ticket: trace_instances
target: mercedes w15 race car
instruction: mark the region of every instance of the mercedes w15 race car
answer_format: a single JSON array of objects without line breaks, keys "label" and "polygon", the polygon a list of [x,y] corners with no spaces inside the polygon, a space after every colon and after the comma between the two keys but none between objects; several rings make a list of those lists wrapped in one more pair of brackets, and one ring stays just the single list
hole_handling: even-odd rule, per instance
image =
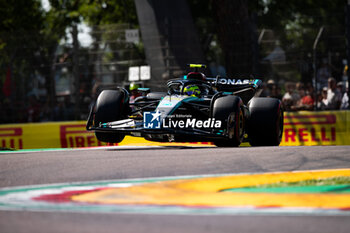
[{"label": "mercedes w15 race car", "polygon": [[190,64],[190,67],[196,69],[180,79],[175,79],[167,81],[167,92],[152,92],[147,88],[139,88],[139,92],[144,94],[130,102],[130,94],[125,88],[119,88],[112,90],[105,90],[101,92],[96,101],[95,106],[91,109],[87,123],[86,130],[93,130],[98,140],[110,143],[120,143],[126,135],[143,137],[147,140],[161,142],[213,142],[216,146],[229,147],[237,147],[244,141],[248,141],[253,146],[278,146],[281,141],[283,129],[283,111],[280,100],[273,98],[253,97],[263,81],[257,79],[233,79],[218,76],[214,78],[206,77],[203,73],[199,72],[199,68],[205,68],[205,65],[197,64]]}]

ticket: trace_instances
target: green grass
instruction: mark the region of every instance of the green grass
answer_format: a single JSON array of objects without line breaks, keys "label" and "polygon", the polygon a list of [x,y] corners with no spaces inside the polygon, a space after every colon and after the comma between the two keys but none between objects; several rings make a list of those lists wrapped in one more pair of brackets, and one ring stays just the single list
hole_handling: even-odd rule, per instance
[{"label": "green grass", "polygon": [[296,182],[281,182],[269,184],[239,188],[235,188],[222,190],[224,192],[241,192],[264,193],[350,193],[350,177],[340,176],[342,177],[335,177],[324,179],[315,179],[307,180]]},{"label": "green grass", "polygon": [[254,187],[262,187],[266,188],[275,187],[293,187],[297,186],[301,187],[306,186],[321,186],[340,185],[350,185],[350,177],[346,177],[343,176],[339,177],[335,177],[324,179],[314,179],[301,181],[295,182],[282,182],[271,184],[269,184],[257,186]]}]

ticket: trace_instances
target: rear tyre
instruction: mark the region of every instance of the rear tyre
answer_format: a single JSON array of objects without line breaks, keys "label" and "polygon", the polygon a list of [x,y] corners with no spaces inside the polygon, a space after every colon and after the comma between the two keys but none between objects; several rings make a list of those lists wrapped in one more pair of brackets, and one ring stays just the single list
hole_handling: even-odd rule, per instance
[{"label": "rear tyre", "polygon": [[215,141],[214,140],[214,144],[219,147],[238,147],[241,143],[243,139],[244,135],[245,119],[244,121],[243,102],[239,97],[235,96],[225,96],[215,100],[213,107],[213,117],[217,120],[221,120],[223,129],[226,134],[227,138]]},{"label": "rear tyre", "polygon": [[[114,90],[103,90],[97,98],[95,114],[94,123],[97,127],[101,123],[103,123],[120,120],[124,117],[126,109],[126,105],[124,103],[125,95],[123,92]],[[124,139],[125,135],[118,133],[95,132],[96,137],[100,141],[110,143],[119,143]]]},{"label": "rear tyre", "polygon": [[248,104],[249,110],[251,115],[247,127],[249,141],[251,146],[278,146],[281,141],[283,133],[283,123],[284,119],[283,114],[283,110],[281,106],[281,101],[277,99],[273,98],[253,98]]}]

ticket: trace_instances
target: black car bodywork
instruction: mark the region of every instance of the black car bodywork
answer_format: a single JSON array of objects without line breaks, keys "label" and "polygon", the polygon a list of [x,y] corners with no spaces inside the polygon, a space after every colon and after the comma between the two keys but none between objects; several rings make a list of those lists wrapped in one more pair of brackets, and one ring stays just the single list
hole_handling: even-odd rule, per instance
[{"label": "black car bodywork", "polygon": [[[115,143],[121,142],[126,135],[142,137],[148,140],[163,142],[171,141],[180,142],[209,141],[218,146],[238,146],[244,141],[249,141],[252,146],[276,146],[280,144],[283,130],[283,111],[279,99],[254,97],[262,82],[258,79],[233,79],[221,77],[209,78],[197,71],[188,74],[182,79],[168,80],[166,93],[150,92],[144,88],[138,90],[145,94],[131,102],[129,93],[126,89],[120,88],[116,90],[103,90],[98,97],[95,105],[91,110],[87,124],[87,130],[93,130],[100,141]],[[200,96],[188,95],[183,91],[189,86],[197,86],[200,90]]]}]

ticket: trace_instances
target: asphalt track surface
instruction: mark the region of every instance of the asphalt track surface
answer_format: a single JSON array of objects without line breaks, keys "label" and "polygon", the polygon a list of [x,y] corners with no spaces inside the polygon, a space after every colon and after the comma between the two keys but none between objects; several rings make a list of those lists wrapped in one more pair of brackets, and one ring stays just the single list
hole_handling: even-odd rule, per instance
[{"label": "asphalt track surface", "polygon": [[[350,146],[317,146],[315,147],[267,147],[253,148],[249,147],[233,148],[197,148],[175,147],[140,149],[135,148],[121,149],[110,148],[82,150],[56,151],[47,151],[24,153],[0,153],[0,188],[28,185],[91,181],[170,176],[239,173],[253,173],[325,169],[350,168]],[[212,215],[199,216],[193,215],[151,214],[89,213],[54,212],[10,211],[0,211],[0,233],[15,232],[150,232],[247,232],[267,232],[271,233],[298,232],[335,232],[349,232],[350,226],[350,216],[285,215],[281,214],[267,215],[232,215],[228,216]]]}]

